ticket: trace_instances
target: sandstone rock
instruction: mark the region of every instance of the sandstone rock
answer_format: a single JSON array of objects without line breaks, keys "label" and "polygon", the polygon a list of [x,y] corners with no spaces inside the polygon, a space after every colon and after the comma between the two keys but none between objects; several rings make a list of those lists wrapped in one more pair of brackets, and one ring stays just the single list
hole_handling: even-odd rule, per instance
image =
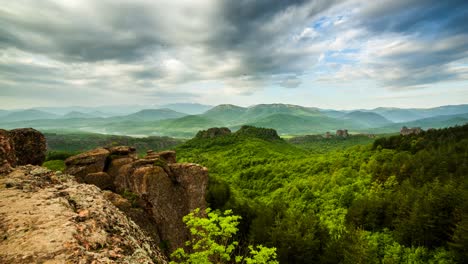
[{"label": "sandstone rock", "polygon": [[75,156],[70,157],[65,160],[66,167],[65,173],[73,175],[77,177],[77,179],[82,181],[85,176],[91,173],[103,172],[106,164],[106,161],[110,153],[107,149],[102,148],[98,148]]},{"label": "sandstone rock", "polygon": [[17,158],[17,165],[24,165],[28,164],[35,165],[42,165],[45,159],[47,149],[46,140],[43,134],[35,129],[29,128],[23,128],[21,129],[15,129],[8,132],[14,144],[15,154]]},{"label": "sandstone rock", "polygon": [[[37,170],[36,166],[23,166],[17,168],[7,176],[0,176],[0,186],[4,186],[7,180],[13,180],[18,184],[11,188],[0,188],[0,214],[1,218],[0,263],[154,263],[167,263],[166,259],[157,247],[157,242],[150,237],[128,217],[104,197],[103,192],[93,185],[81,184],[77,183],[72,176],[64,175],[60,178],[55,177],[53,172],[43,172],[40,177],[32,175],[30,171]],[[34,186],[34,188],[23,188],[26,186]]]},{"label": "sandstone rock", "polygon": [[156,155],[162,158],[168,163],[176,163],[176,152],[174,151],[164,151],[156,153]]},{"label": "sandstone rock", "polygon": [[114,146],[116,147],[111,147],[107,148],[110,153],[110,155],[127,156],[134,158],[136,158],[137,157],[136,150],[134,147],[122,146]]},{"label": "sandstone rock", "polygon": [[114,186],[114,178],[109,175],[108,173],[104,172],[97,172],[95,173],[89,173],[85,176],[83,178],[83,182],[89,184],[93,184],[103,190],[111,190],[115,189]]},{"label": "sandstone rock", "polygon": [[420,127],[408,128],[405,126],[403,126],[400,131],[400,134],[404,136],[410,135],[412,134],[417,135],[424,131]]},{"label": "sandstone rock", "polygon": [[[123,147],[112,149],[98,149],[72,157],[66,160],[67,167],[66,172],[82,178],[86,183],[93,183],[99,187],[113,189],[119,193],[131,192],[138,196],[142,208],[148,213],[148,217],[141,217],[142,213],[136,214],[130,208],[125,211],[135,217],[131,218],[146,226],[153,226],[148,230],[157,230],[158,236],[152,239],[164,241],[169,244],[169,252],[185,245],[185,241],[190,240],[190,235],[181,219],[195,208],[206,208],[205,198],[208,181],[208,169],[195,164],[176,164],[176,151],[167,151],[156,153],[150,151],[144,159],[138,159],[133,156],[134,150]],[[114,180],[112,188],[108,188],[110,179]]]},{"label": "sandstone rock", "polygon": [[349,136],[348,131],[349,130],[345,129],[343,130],[337,130],[336,132],[336,136],[341,137],[347,137]]},{"label": "sandstone rock", "polygon": [[12,167],[16,166],[17,160],[14,147],[14,144],[12,140],[9,135],[8,131],[0,129],[0,174],[5,173],[7,173],[11,171]]}]

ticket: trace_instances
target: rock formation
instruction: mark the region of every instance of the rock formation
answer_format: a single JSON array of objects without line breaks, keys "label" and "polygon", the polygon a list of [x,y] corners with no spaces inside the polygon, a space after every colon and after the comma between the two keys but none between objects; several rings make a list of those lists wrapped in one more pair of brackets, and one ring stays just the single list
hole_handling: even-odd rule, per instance
[{"label": "rock formation", "polygon": [[[73,176],[53,172],[41,167],[28,165],[15,168],[11,173],[0,176],[0,263],[152,263],[167,263],[166,259],[156,246],[157,242],[147,235],[121,211],[116,208],[106,197],[105,193],[95,186],[86,184],[80,184],[75,181]],[[113,201],[126,200],[114,193]]]},{"label": "rock formation", "polygon": [[349,130],[345,129],[343,130],[337,130],[336,132],[336,136],[341,137],[347,137],[349,136],[348,131]]},{"label": "rock formation", "polygon": [[11,171],[12,167],[16,166],[17,160],[15,153],[14,146],[14,144],[11,138],[8,133],[8,131],[0,129],[0,174],[5,173]]},{"label": "rock formation", "polygon": [[38,131],[31,128],[26,128],[22,129],[16,129],[9,131],[0,129],[0,174],[9,172],[14,167],[18,165],[24,165],[29,164],[36,165],[40,165],[44,162],[46,154],[46,141],[44,135]]},{"label": "rock formation", "polygon": [[408,128],[405,126],[403,126],[400,131],[400,135],[404,135],[403,136],[414,134],[417,135],[421,133],[422,132],[424,131],[419,127],[409,128]]},{"label": "rock formation", "polygon": [[220,136],[227,135],[231,134],[231,130],[229,128],[223,127],[219,128],[215,127],[216,128],[211,128],[207,130],[203,130],[198,132],[195,137],[198,138],[212,138]]},{"label": "rock formation", "polygon": [[181,219],[195,208],[206,208],[205,196],[208,182],[208,173],[207,169],[196,164],[176,163],[176,154],[173,150],[156,153],[148,150],[146,157],[138,159],[134,148],[123,147],[99,148],[68,158],[65,162],[67,166],[66,173],[75,175],[79,181],[96,185],[103,189],[113,190],[118,193],[124,193],[129,192],[138,196],[149,215],[154,218],[160,240],[168,245],[168,249],[172,251],[179,247],[183,247],[185,242],[190,238],[189,233]]}]

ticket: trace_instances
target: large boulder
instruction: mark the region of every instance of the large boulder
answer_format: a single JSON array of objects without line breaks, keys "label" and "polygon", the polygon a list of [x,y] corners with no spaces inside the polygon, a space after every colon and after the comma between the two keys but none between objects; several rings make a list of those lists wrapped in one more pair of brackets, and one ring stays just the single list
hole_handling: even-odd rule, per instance
[{"label": "large boulder", "polygon": [[14,143],[9,135],[8,131],[1,129],[0,130],[0,174],[5,173],[7,173],[11,171],[12,167],[16,166],[17,160],[14,147]]},{"label": "large boulder", "polygon": [[92,173],[104,172],[104,167],[105,169],[107,159],[110,155],[110,151],[104,148],[99,148],[82,153],[78,155],[70,157],[65,160],[66,167],[65,173],[70,174],[76,176],[79,181],[83,181],[84,177]]},{"label": "large boulder", "polygon": [[34,165],[41,165],[45,160],[47,148],[45,136],[40,132],[34,129],[30,128],[23,128],[19,129],[10,130],[8,133],[12,140],[14,144],[15,153],[17,158],[17,165],[25,165],[29,164]]}]

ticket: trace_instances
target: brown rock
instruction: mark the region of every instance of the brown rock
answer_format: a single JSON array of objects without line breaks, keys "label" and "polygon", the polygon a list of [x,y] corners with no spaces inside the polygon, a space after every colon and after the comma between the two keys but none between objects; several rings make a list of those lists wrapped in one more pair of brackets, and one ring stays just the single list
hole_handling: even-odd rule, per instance
[{"label": "brown rock", "polygon": [[109,150],[110,154],[110,155],[127,156],[134,158],[136,158],[137,157],[136,150],[134,147],[124,146],[114,146],[116,147],[112,147],[106,148]]},{"label": "brown rock", "polygon": [[85,176],[83,178],[83,182],[89,184],[93,184],[98,187],[102,190],[111,190],[115,189],[114,186],[114,178],[109,175],[108,173],[104,172],[98,172],[94,173],[89,173]]},{"label": "brown rock", "polygon": [[9,135],[8,131],[1,129],[0,130],[0,174],[5,173],[7,173],[11,171],[12,167],[16,166],[17,160],[14,147],[14,144],[12,140]]},{"label": "brown rock", "polygon": [[43,134],[35,129],[29,128],[22,128],[20,129],[15,129],[8,132],[14,144],[15,152],[17,159],[17,165],[24,165],[28,164],[35,165],[42,165],[45,159],[47,149],[46,140]]},{"label": "brown rock", "polygon": [[106,164],[106,161],[110,153],[107,149],[102,148],[98,148],[75,156],[70,157],[65,160],[66,167],[65,173],[70,174],[76,176],[78,180],[82,180],[87,175],[91,173],[103,172]]},{"label": "brown rock", "polygon": [[[112,179],[116,191],[120,193],[129,192],[136,194],[139,198],[139,204],[147,213],[149,217],[143,217],[139,214],[133,217],[134,220],[147,226],[151,226],[148,222],[151,217],[153,225],[150,230],[157,229],[158,239],[168,242],[170,252],[179,247],[184,247],[186,241],[190,239],[190,235],[181,219],[195,208],[206,209],[205,197],[208,183],[208,169],[195,164],[176,164],[176,151],[166,151],[157,153],[151,152],[143,159],[138,159],[133,156],[134,150],[123,147],[112,149],[98,149],[72,157],[66,160],[67,168],[65,172],[83,178],[85,182],[94,184],[102,188],[109,188],[109,180]],[[132,215],[132,210],[125,211]]]},{"label": "brown rock", "polygon": [[404,136],[410,135],[414,134],[415,135],[417,135],[424,131],[420,127],[408,128],[405,126],[403,126],[400,131],[400,134]]},{"label": "brown rock", "polygon": [[337,130],[336,132],[336,136],[341,137],[347,137],[349,136],[348,131],[349,130],[345,129],[343,130]]},{"label": "brown rock", "polygon": [[168,263],[157,246],[157,242],[149,236],[133,221],[104,197],[103,192],[93,185],[79,184],[69,175],[63,175],[62,181],[55,181],[47,177],[36,177],[30,173],[38,167],[32,166],[23,166],[17,168],[6,177],[0,177],[0,186],[4,186],[6,181],[12,179],[21,186],[30,185],[38,186],[35,190],[31,191],[24,188],[0,188],[0,208],[1,222],[0,263],[18,264],[27,263],[161,263]]},{"label": "brown rock", "polygon": [[162,158],[168,163],[176,163],[176,152],[174,151],[161,151],[163,152],[158,152],[157,155],[158,156]]}]

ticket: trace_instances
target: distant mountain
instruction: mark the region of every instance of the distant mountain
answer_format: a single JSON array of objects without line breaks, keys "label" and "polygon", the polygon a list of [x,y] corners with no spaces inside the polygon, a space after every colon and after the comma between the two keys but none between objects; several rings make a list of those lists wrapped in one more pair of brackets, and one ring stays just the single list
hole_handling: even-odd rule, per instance
[{"label": "distant mountain", "polygon": [[188,115],[183,113],[177,112],[173,110],[165,108],[166,109],[146,109],[123,117],[125,118],[134,120],[149,121],[157,121],[167,119],[179,118]]},{"label": "distant mountain", "polygon": [[42,111],[31,109],[27,109],[29,110],[14,111],[13,113],[13,111],[2,117],[0,119],[1,122],[26,121],[29,120],[52,119],[56,119],[60,117],[58,115]]},{"label": "distant mountain", "polygon": [[350,111],[344,111],[332,110],[328,110],[320,109],[319,111],[327,116],[334,118],[340,118],[347,114]]},{"label": "distant mountain", "polygon": [[398,131],[404,126],[411,127],[420,127],[424,129],[449,127],[459,125],[463,125],[468,123],[468,113],[463,114],[449,115],[443,115],[421,119],[413,121],[397,123],[387,126],[380,127],[375,130],[376,133],[382,133]]},{"label": "distant mountain", "polygon": [[207,111],[203,114],[204,117],[218,120],[225,124],[232,123],[241,118],[243,114],[247,111],[247,108],[242,107],[228,104],[222,104],[224,105],[219,105]]},{"label": "distant mountain", "polygon": [[159,106],[162,108],[167,108],[175,111],[184,113],[192,115],[201,114],[214,107],[210,105],[206,105],[195,103],[175,103],[173,104],[167,104]]},{"label": "distant mountain", "polygon": [[292,134],[297,135],[306,134],[325,133],[326,131],[330,131],[334,132],[335,130],[345,128],[350,128],[354,127],[352,122],[345,121],[328,117],[323,115],[319,116],[300,116],[288,114],[274,114],[254,121],[246,123],[249,125],[261,127],[273,128],[277,130],[280,134]]},{"label": "distant mountain", "polygon": [[433,117],[445,115],[452,115],[468,113],[468,104],[462,105],[453,105],[443,106],[432,108],[411,108],[407,109],[393,108],[388,108],[382,107],[366,111],[373,112],[379,114],[388,119],[394,122],[404,122]]},{"label": "distant mountain", "polygon": [[410,109],[388,108],[377,108],[372,110],[368,110],[369,112],[376,113],[394,122],[402,122],[411,121],[424,118],[426,117],[426,115],[422,113],[422,111],[415,109]]},{"label": "distant mountain", "polygon": [[284,104],[262,104],[249,107],[243,107],[232,105],[218,105],[199,115],[189,115],[169,109],[146,109],[126,115],[108,117],[84,118],[89,115],[98,116],[89,112],[74,111],[65,118],[59,118],[55,115],[42,111],[35,110],[17,111],[0,118],[0,127],[9,129],[20,127],[33,127],[41,130],[58,131],[64,130],[126,135],[143,136],[148,135],[181,137],[188,138],[192,137],[200,130],[205,130],[212,127],[227,127],[235,131],[243,125],[250,125],[276,129],[281,135],[300,135],[321,134],[328,131],[333,133],[339,129],[347,129],[351,132],[382,133],[398,132],[402,126],[419,126],[425,129],[430,128],[439,128],[467,123],[468,114],[441,115],[422,118],[416,120],[392,123],[392,120],[377,112],[389,114],[393,112],[395,120],[404,116],[413,118],[436,113],[456,113],[465,111],[468,106],[450,106],[427,109],[408,109],[382,108],[354,111],[321,110],[314,108]]},{"label": "distant mountain", "polygon": [[286,114],[298,116],[322,116],[323,114],[316,108],[310,108],[301,106],[285,104],[259,104],[261,105],[256,105],[248,108],[244,115],[244,119],[257,119],[266,117],[275,114]]},{"label": "distant mountain", "polygon": [[68,113],[62,116],[64,117],[61,118],[65,119],[76,118],[81,118],[85,119],[90,118],[94,118],[99,117],[92,114],[79,112],[77,111],[72,111]]},{"label": "distant mountain", "polygon": [[261,121],[261,119],[277,114],[296,116],[320,116],[322,115],[318,109],[286,104],[264,104],[256,105],[246,108],[227,104],[217,106],[204,113],[203,116],[221,121],[224,125],[229,126],[240,125],[255,121]]},{"label": "distant mountain", "polygon": [[384,117],[376,113],[370,112],[357,111],[353,111],[342,116],[340,118],[348,120],[352,122],[360,127],[371,128],[380,127],[392,124],[394,122],[392,122]]}]

